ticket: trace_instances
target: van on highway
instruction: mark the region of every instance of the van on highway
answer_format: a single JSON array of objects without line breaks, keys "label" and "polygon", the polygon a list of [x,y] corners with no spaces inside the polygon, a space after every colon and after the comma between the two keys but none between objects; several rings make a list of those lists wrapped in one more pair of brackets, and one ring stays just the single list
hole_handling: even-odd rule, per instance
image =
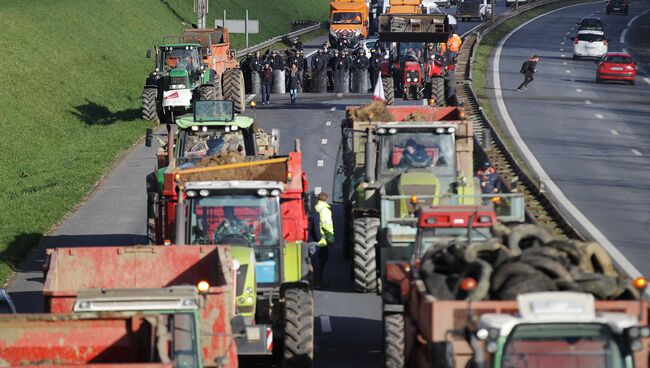
[{"label": "van on highway", "polygon": [[570,37],[574,42],[573,59],[577,59],[581,57],[586,57],[599,58],[608,52],[608,42],[603,31],[589,30],[582,30],[584,31],[579,31],[576,37]]}]

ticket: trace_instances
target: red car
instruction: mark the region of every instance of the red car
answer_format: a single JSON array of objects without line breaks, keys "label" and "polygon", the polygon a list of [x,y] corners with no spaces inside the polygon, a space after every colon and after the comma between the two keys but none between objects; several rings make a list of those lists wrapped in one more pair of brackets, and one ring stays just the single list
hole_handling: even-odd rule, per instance
[{"label": "red car", "polygon": [[608,52],[600,60],[596,62],[598,66],[597,69],[596,82],[599,83],[606,80],[619,81],[627,81],[630,85],[634,85],[635,81],[637,65],[629,54],[620,52]]}]

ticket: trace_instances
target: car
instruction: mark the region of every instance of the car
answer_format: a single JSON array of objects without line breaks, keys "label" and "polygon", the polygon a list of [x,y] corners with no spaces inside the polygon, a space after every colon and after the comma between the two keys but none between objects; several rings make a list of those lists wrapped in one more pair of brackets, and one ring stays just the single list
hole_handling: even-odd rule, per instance
[{"label": "car", "polygon": [[628,0],[609,0],[606,7],[606,14],[619,13],[621,13],[625,15],[628,15]]},{"label": "car", "polygon": [[577,36],[570,39],[574,41],[573,59],[577,59],[581,57],[587,57],[600,58],[608,52],[608,42],[603,31],[589,30],[583,30],[578,32]]},{"label": "car", "polygon": [[578,27],[578,32],[582,31],[583,30],[590,30],[603,31],[604,33],[604,25],[605,25],[601,20],[600,18],[594,17],[587,17],[583,18],[578,22],[576,24]]},{"label": "car", "polygon": [[1,288],[0,289],[0,314],[5,314],[7,313],[12,314],[17,313],[16,309],[11,298],[5,289]]},{"label": "car", "polygon": [[634,86],[636,76],[637,64],[633,59],[630,54],[621,52],[611,52],[606,54],[598,61],[596,61],[597,66],[596,83],[600,83],[606,80],[617,81],[625,81]]}]

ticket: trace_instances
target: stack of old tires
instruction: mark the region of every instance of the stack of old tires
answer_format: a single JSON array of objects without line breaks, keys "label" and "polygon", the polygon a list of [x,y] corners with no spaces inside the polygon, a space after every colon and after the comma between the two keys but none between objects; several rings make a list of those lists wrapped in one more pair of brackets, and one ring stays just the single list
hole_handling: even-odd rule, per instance
[{"label": "stack of old tires", "polygon": [[[598,243],[558,239],[543,227],[531,224],[524,224],[510,228],[499,224],[492,229],[493,238],[484,242],[468,244],[442,243],[432,245],[423,256],[421,263],[421,276],[429,292],[437,298],[443,300],[513,300],[520,293],[550,291],[573,291],[589,293],[602,300],[627,299],[638,297],[636,291],[629,286],[629,281],[615,269],[609,256]],[[477,280],[477,287],[468,293],[460,288],[460,281],[467,277],[471,277]]]}]

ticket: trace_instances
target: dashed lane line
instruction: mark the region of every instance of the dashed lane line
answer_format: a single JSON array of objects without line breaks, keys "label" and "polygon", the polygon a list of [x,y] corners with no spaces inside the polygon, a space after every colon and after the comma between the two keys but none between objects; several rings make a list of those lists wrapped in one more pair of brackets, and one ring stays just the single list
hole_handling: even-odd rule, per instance
[{"label": "dashed lane line", "polygon": [[324,138],[321,140],[321,144],[323,145],[327,144],[328,140],[329,139]]},{"label": "dashed lane line", "polygon": [[335,107],[331,107],[330,110],[332,111],[336,111],[336,107],[334,106]]},{"label": "dashed lane line", "polygon": [[585,104],[590,105],[593,103],[589,100],[585,100]]},{"label": "dashed lane line", "polygon": [[604,116],[601,114],[595,114],[595,117],[599,119],[604,119]]},{"label": "dashed lane line", "polygon": [[329,316],[320,316],[321,327],[321,331],[325,333],[329,333],[332,332],[331,324]]},{"label": "dashed lane line", "polygon": [[566,50],[564,48],[560,48],[561,53],[562,52]]},{"label": "dashed lane line", "polygon": [[317,167],[323,167],[324,165],[324,160],[318,160],[317,163]]},{"label": "dashed lane line", "polygon": [[326,126],[331,126],[332,122],[330,121],[326,121]]},{"label": "dashed lane line", "polygon": [[564,65],[567,65],[568,63],[566,61],[561,63]]},{"label": "dashed lane line", "polygon": [[561,54],[562,59],[563,58],[567,56],[565,54]]},{"label": "dashed lane line", "polygon": [[643,155],[639,150],[635,149],[631,149],[631,152],[636,156],[643,156]]},{"label": "dashed lane line", "polygon": [[610,130],[610,133],[615,136],[619,136],[621,134],[616,130],[612,130],[614,129]]},{"label": "dashed lane line", "polygon": [[582,93],[582,89],[579,88],[575,90],[580,93],[581,91]]},{"label": "dashed lane line", "polygon": [[564,71],[568,74],[571,73],[571,70],[566,70]]}]

